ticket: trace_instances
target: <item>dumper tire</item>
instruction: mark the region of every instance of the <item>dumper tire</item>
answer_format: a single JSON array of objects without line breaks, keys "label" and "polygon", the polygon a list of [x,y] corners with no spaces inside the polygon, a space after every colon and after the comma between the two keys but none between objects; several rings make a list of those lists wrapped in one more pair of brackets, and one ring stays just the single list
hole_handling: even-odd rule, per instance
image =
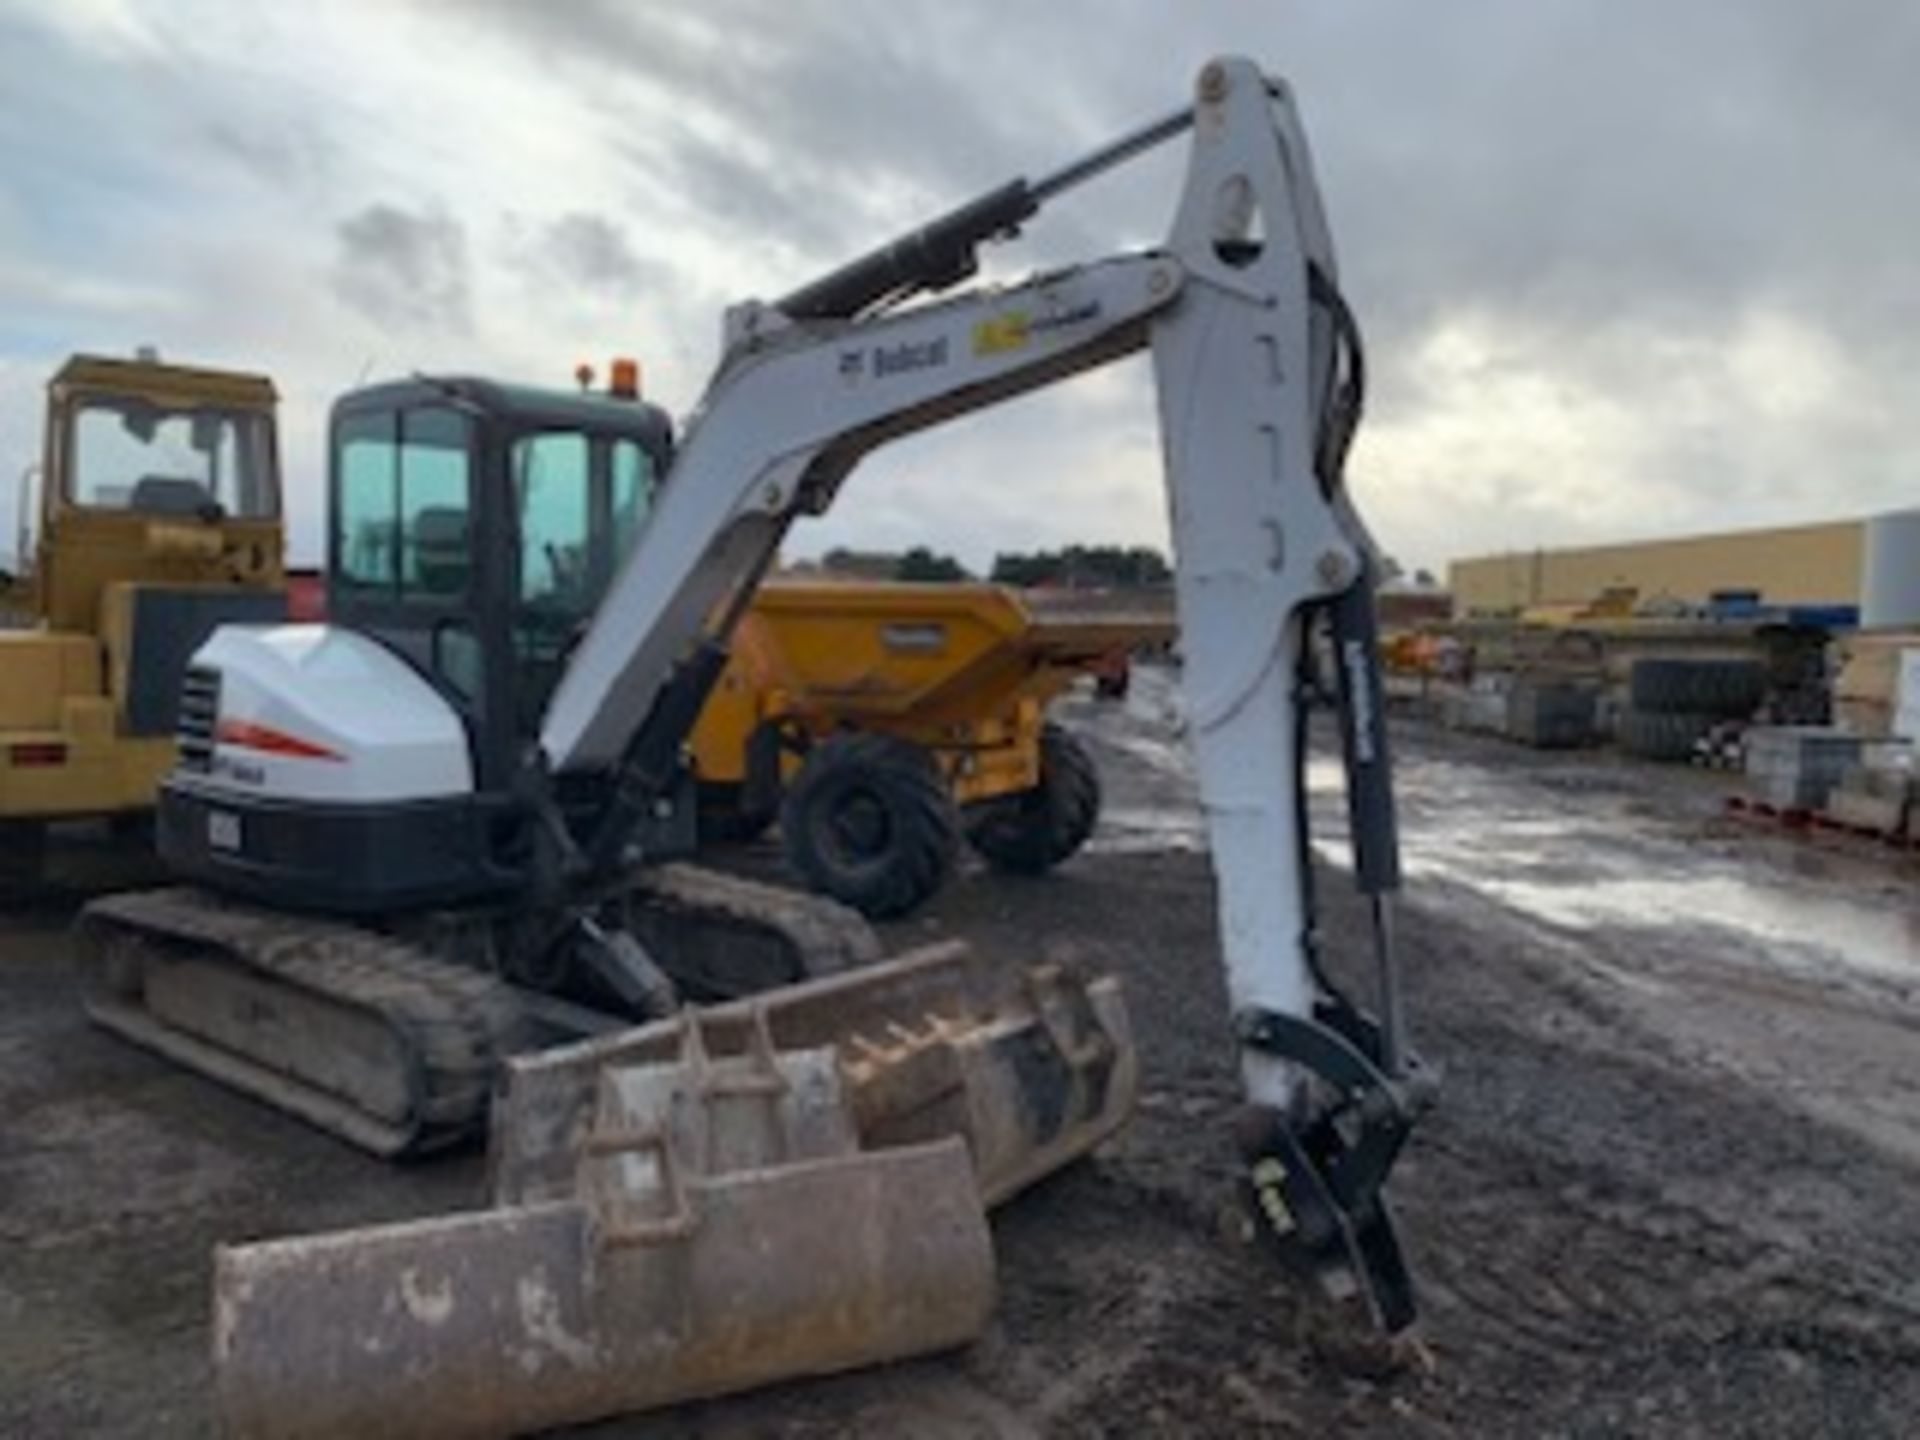
[{"label": "dumper tire", "polygon": [[1767,667],[1758,660],[1658,657],[1635,660],[1629,678],[1630,705],[1641,712],[1671,714],[1704,713],[1719,718],[1741,719],[1749,717],[1761,704],[1767,688]]},{"label": "dumper tire", "polygon": [[38,820],[0,820],[0,909],[28,906],[40,897],[46,882],[47,826]]},{"label": "dumper tire", "polygon": [[1079,850],[1095,830],[1101,805],[1101,787],[1095,762],[1079,740],[1063,728],[1048,723],[1042,730],[1039,785],[1026,792],[972,807],[968,814],[968,839],[974,849],[996,869],[1017,874],[1038,875],[1054,868]]},{"label": "dumper tire", "polygon": [[1619,717],[1618,741],[1622,752],[1640,759],[1671,763],[1692,760],[1699,742],[1722,717],[1711,713],[1650,711],[1628,708]]},{"label": "dumper tire", "polygon": [[848,904],[870,918],[889,918],[912,912],[938,891],[952,872],[960,841],[960,817],[947,782],[927,750],[896,736],[844,732],[814,746],[789,787],[779,816],[787,861],[811,888]]}]

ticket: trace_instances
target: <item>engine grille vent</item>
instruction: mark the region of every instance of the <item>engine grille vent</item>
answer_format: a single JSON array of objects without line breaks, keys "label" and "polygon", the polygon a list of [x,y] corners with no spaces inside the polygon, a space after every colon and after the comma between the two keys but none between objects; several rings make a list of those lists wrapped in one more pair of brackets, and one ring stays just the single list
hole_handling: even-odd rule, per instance
[{"label": "engine grille vent", "polygon": [[178,714],[177,741],[181,768],[205,773],[211,766],[221,687],[221,671],[208,667],[189,667],[183,677]]}]

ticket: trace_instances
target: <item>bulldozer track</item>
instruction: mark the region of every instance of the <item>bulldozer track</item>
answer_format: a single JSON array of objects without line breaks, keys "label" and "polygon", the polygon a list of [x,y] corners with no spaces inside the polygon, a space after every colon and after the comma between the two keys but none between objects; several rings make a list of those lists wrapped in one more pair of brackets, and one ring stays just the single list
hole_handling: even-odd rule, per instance
[{"label": "bulldozer track", "polygon": [[[511,986],[488,974],[430,958],[402,942],[355,925],[240,905],[189,887],[114,896],[89,905],[78,923],[83,987],[89,1014],[106,1027],[385,1157],[420,1154],[454,1144],[475,1133],[484,1120],[495,1064],[510,1042],[518,1016]],[[386,1077],[385,1086],[405,1099],[381,1113],[340,1087],[276,1062],[272,1042],[290,1027],[310,1027],[326,1013],[390,1035],[398,1074]],[[262,1045],[245,1048],[173,1024],[150,1003],[160,969],[184,962],[215,965],[240,982],[227,1006],[236,1015],[268,992],[281,1008],[276,1016],[240,1016],[234,1023],[257,1030]]]}]

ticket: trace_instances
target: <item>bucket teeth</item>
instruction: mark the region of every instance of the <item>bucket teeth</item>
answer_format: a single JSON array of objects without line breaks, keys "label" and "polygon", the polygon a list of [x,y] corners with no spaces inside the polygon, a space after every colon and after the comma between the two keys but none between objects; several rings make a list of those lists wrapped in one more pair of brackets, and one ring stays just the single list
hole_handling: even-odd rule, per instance
[{"label": "bucket teeth", "polygon": [[[721,1057],[754,1048],[832,1047],[861,1144],[872,1150],[957,1134],[967,1142],[982,1197],[991,1207],[1091,1150],[1125,1123],[1137,1093],[1137,1058],[1119,983],[1106,976],[1082,983],[1053,965],[1032,969],[1014,987],[996,987],[963,945],[926,947],[886,963],[695,1012],[702,1052]],[[490,1160],[495,1203],[526,1203],[568,1192],[579,1147],[590,1129],[600,1073],[612,1067],[668,1056],[683,1043],[676,1019],[507,1061],[493,1108]]]}]

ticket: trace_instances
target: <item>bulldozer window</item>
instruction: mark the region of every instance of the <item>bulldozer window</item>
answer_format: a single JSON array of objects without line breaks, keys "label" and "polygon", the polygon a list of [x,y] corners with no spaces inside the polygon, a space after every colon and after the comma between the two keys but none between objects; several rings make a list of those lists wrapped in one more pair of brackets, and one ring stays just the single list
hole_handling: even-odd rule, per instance
[{"label": "bulldozer window", "polygon": [[75,505],[204,518],[274,518],[278,513],[277,477],[274,473],[271,419],[263,414],[165,407],[137,397],[118,396],[83,399],[72,419],[71,464],[67,467],[65,495]]}]

